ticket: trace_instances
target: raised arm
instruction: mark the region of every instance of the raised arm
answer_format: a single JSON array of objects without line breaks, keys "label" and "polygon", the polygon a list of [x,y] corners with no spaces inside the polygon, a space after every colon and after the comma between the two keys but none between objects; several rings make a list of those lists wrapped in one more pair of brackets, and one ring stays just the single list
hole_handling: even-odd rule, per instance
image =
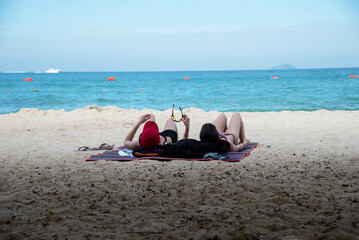
[{"label": "raised arm", "polygon": [[154,115],[152,114],[144,114],[146,115],[142,115],[138,121],[125,138],[124,143],[124,144],[127,148],[132,150],[137,148],[140,147],[139,141],[137,140],[133,140],[134,137],[137,131],[141,124],[142,124],[151,118],[154,120]]},{"label": "raised arm", "polygon": [[190,126],[190,117],[189,119],[188,115],[184,114],[182,118],[182,120],[185,126],[185,131],[183,137],[183,139],[188,139],[189,132]]}]

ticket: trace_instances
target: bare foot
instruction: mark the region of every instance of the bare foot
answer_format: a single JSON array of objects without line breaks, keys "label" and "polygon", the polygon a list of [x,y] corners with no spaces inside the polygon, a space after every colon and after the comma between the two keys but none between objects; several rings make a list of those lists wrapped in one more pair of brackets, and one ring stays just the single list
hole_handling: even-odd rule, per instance
[{"label": "bare foot", "polygon": [[245,138],[243,142],[243,143],[245,147],[249,145],[248,144],[250,143],[250,140],[246,138]]}]

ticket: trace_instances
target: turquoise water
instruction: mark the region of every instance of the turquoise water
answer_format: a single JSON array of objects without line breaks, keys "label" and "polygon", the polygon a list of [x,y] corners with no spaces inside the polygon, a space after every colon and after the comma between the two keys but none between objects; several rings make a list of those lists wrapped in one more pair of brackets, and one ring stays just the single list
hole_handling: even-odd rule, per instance
[{"label": "turquoise water", "polygon": [[[56,74],[36,73],[0,73],[0,114],[16,112],[23,108],[53,109],[57,110],[62,109],[69,111],[90,105],[107,106],[116,106],[126,109],[134,108],[141,110],[145,108],[160,110],[168,109],[174,104],[183,108],[193,107],[202,109],[206,111],[215,110],[224,112],[229,111],[266,111],[299,110],[312,111],[321,109],[334,110],[359,110],[359,78],[349,78],[349,75],[359,75],[359,68],[343,68],[339,69],[312,69],[276,70],[224,71],[166,72],[65,72]],[[107,77],[116,77],[116,81],[107,81]],[[33,82],[25,82],[24,78],[32,78]],[[270,79],[274,76],[280,79]],[[38,89],[37,93],[33,89]],[[182,79],[187,77],[191,79]]]}]

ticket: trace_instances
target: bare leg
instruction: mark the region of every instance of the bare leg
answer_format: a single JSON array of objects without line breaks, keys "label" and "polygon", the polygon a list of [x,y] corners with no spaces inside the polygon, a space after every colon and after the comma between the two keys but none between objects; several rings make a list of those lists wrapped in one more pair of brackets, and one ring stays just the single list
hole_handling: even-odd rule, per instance
[{"label": "bare leg", "polygon": [[[166,122],[164,129],[164,131],[167,130],[172,130],[176,132],[177,133],[178,133],[176,124],[170,117]],[[167,136],[166,138],[167,142],[172,143],[172,141],[171,137]],[[163,142],[161,139],[161,141],[162,146],[165,140],[162,136],[159,137],[163,139]]]},{"label": "bare leg", "polygon": [[[234,113],[230,121],[228,129],[227,128],[226,133],[229,133],[234,135],[234,139],[233,140],[234,144],[243,143],[245,136],[244,127],[242,119],[239,113]],[[226,136],[229,138],[233,138],[231,135]]]},{"label": "bare leg", "polygon": [[240,139],[240,143],[243,143],[246,138],[245,135],[244,126],[243,119],[241,122],[239,135]]},{"label": "bare leg", "polygon": [[178,132],[177,129],[176,123],[170,118],[169,118],[166,123],[164,129],[165,130],[166,130],[170,129],[176,131],[174,132]]},{"label": "bare leg", "polygon": [[217,117],[213,122],[213,124],[216,128],[218,132],[225,132],[227,129],[227,118],[225,114],[222,113],[217,116]]}]

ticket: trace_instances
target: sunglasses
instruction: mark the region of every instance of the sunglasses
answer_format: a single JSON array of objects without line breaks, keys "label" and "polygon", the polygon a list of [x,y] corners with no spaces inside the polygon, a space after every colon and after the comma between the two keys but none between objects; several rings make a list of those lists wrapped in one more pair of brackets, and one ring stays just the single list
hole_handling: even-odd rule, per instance
[{"label": "sunglasses", "polygon": [[181,107],[179,107],[179,108],[181,112],[181,119],[177,120],[176,119],[174,115],[174,105],[173,103],[172,112],[171,119],[176,122],[181,122],[182,121],[183,113]]}]

